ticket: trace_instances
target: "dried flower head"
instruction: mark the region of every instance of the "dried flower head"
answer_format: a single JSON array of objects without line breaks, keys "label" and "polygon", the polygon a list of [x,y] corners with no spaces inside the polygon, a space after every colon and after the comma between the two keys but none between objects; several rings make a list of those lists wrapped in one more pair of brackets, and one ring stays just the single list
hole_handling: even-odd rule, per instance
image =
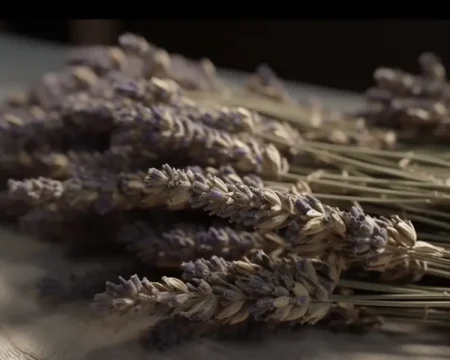
[{"label": "dried flower head", "polygon": [[145,144],[152,146],[152,150],[159,152],[179,152],[199,163],[205,162],[209,165],[220,164],[229,164],[238,170],[246,172],[254,172],[273,177],[277,177],[288,171],[287,161],[279,152],[275,146],[263,144],[255,138],[249,136],[244,139],[226,132],[214,129],[195,122],[184,116],[174,113],[170,107],[162,106],[147,107],[137,102],[133,108],[119,109],[122,113],[123,129],[112,135],[111,141],[113,145]]},{"label": "dried flower head", "polygon": [[168,191],[168,203],[173,205],[190,201],[191,206],[195,208],[201,208],[210,213],[248,226],[254,226],[261,231],[269,231],[284,227],[296,222],[301,229],[300,236],[296,239],[296,243],[299,247],[319,244],[320,250],[325,251],[324,241],[333,248],[343,252],[352,257],[367,259],[375,257],[384,252],[388,239],[387,230],[381,227],[370,217],[364,214],[361,210],[354,208],[348,213],[325,205],[310,195],[302,196],[261,188],[256,188],[240,184],[226,184],[219,178],[210,174],[204,175],[190,171],[178,170],[165,165],[161,171],[154,168],[150,169],[148,175],[145,179],[147,187],[156,192]]},{"label": "dried flower head", "polygon": [[202,259],[182,265],[185,281],[172,278],[163,277],[161,283],[150,282],[145,278],[141,280],[136,275],[127,280],[120,278],[121,284],[107,283],[106,292],[96,295],[93,306],[97,309],[122,313],[134,309],[143,308],[170,316],[181,315],[191,319],[205,321],[209,320],[229,324],[239,323],[250,317],[267,321],[281,322],[286,321],[295,321],[305,323],[315,323],[327,314],[331,305],[331,294],[335,287],[339,276],[335,267],[324,263],[295,257],[278,260],[270,258],[262,252],[258,252],[252,260],[244,259],[240,261],[229,262],[217,257],[212,257],[209,261]]},{"label": "dried flower head", "polygon": [[[182,262],[191,261],[201,257],[208,258],[214,255],[230,260],[238,259],[254,250],[262,248],[265,244],[263,235],[243,230],[235,230],[230,227],[219,225],[208,227],[186,223],[165,225],[161,231],[153,224],[140,221],[124,225],[118,233],[118,242],[127,244],[129,250],[136,254],[145,263],[157,266],[178,267]],[[266,240],[266,247],[270,247]]]}]

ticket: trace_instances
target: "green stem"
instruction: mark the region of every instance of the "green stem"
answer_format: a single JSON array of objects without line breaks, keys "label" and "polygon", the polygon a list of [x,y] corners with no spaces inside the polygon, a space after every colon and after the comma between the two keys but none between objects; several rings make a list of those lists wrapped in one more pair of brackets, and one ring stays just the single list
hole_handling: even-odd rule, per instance
[{"label": "green stem", "polygon": [[241,89],[234,88],[225,95],[211,92],[195,91],[184,91],[185,95],[194,100],[205,103],[206,102],[211,102],[225,106],[241,106],[254,111],[289,122],[291,124],[308,128],[313,129],[310,119],[311,119],[312,111],[303,107],[298,104],[281,104],[274,101],[256,96],[244,91]]},{"label": "green stem", "polygon": [[427,240],[435,242],[440,242],[442,243],[436,246],[446,247],[444,246],[450,246],[449,241],[450,243],[450,234],[437,234],[421,233],[417,233],[417,237],[422,240]]},{"label": "green stem", "polygon": [[450,223],[445,222],[422,216],[414,214],[408,214],[408,219],[412,221],[415,221],[434,226],[445,230],[450,231]]},{"label": "green stem", "polygon": [[341,297],[337,300],[335,300],[334,294],[331,299],[334,302],[350,303],[351,304],[363,306],[384,307],[389,307],[412,308],[450,308],[450,301],[408,301],[370,300],[362,300],[354,299],[351,297]]},{"label": "green stem", "polygon": [[337,195],[331,194],[322,194],[314,193],[314,197],[318,198],[320,200],[326,200],[349,201],[357,201],[363,203],[388,204],[392,203],[396,204],[400,204],[404,203],[408,204],[423,203],[427,204],[431,203],[431,200],[427,198],[405,199],[406,198],[379,198],[356,196]]},{"label": "green stem", "polygon": [[397,159],[401,160],[405,159],[409,159],[413,161],[418,161],[436,165],[450,168],[450,162],[445,160],[437,159],[435,157],[418,154],[413,151],[409,152],[405,152],[384,150],[375,149],[363,147],[358,147],[343,145],[338,145],[318,142],[308,141],[309,145],[319,148],[336,152],[340,152],[354,154],[355,152],[378,156],[383,157],[388,157]]},{"label": "green stem", "polygon": [[[366,186],[351,184],[347,184],[344,182],[338,182],[327,180],[314,179],[309,181],[308,182],[307,177],[302,177],[302,180],[306,181],[310,184],[318,184],[331,186],[346,189],[357,191],[357,190],[365,192],[381,194],[386,195],[390,194],[390,195],[410,197],[415,197],[432,198],[436,197],[436,193],[430,192],[413,192],[394,190],[389,189],[377,188]],[[450,200],[450,196],[441,197],[441,195],[440,199],[444,198]]]},{"label": "green stem", "polygon": [[450,260],[432,255],[433,254],[427,254],[419,252],[414,251],[410,251],[408,254],[413,258],[427,262],[428,266],[432,267],[435,264],[450,267]]},{"label": "green stem", "polygon": [[327,152],[319,151],[308,147],[304,145],[302,145],[297,148],[316,155],[322,158],[325,157],[329,162],[334,160],[346,164],[350,165],[373,172],[392,175],[402,178],[419,181],[429,181],[428,177],[414,175],[406,172],[394,169],[386,168],[387,167],[371,164],[365,162],[347,158],[339,155]]},{"label": "green stem", "polygon": [[[411,180],[422,181],[426,182],[431,180],[428,176],[420,176],[416,175],[403,171],[395,169],[387,168],[384,166],[369,164],[365,162],[347,158],[336,154],[320,150],[315,149],[311,147],[306,142],[294,147],[298,149],[314,155],[320,160],[326,159],[325,162],[329,164],[333,162],[333,160],[345,164],[354,166],[358,168],[365,169],[369,171],[378,173],[387,174],[394,176]],[[285,144],[280,142],[280,140],[270,135],[266,134],[258,134],[263,138],[274,143],[285,145]]]},{"label": "green stem", "polygon": [[[351,295],[352,302],[354,300],[444,300],[450,302],[450,293],[442,293],[444,294],[432,293],[414,294],[408,293],[410,294],[399,294],[367,295]],[[333,300],[339,301],[340,297],[344,301],[350,297],[346,296],[333,295]]]},{"label": "green stem", "polygon": [[446,317],[439,319],[437,318],[429,319],[421,317],[402,317],[402,315],[395,315],[395,313],[388,314],[377,312],[381,315],[386,317],[386,314],[396,322],[402,322],[410,324],[412,323],[417,324],[424,325],[428,325],[438,327],[442,327],[446,328],[450,327],[450,323],[448,323],[448,320],[450,320],[450,318]]},{"label": "green stem", "polygon": [[404,319],[406,321],[410,320],[415,319],[422,323],[422,322],[435,321],[440,321],[444,324],[450,325],[447,321],[450,320],[450,314],[446,312],[442,311],[433,312],[421,311],[412,311],[412,309],[405,309],[405,311],[398,309],[379,308],[375,310],[377,314],[396,318],[396,320]]},{"label": "green stem", "polygon": [[424,214],[442,218],[450,220],[450,213],[435,210],[424,208],[419,208],[412,206],[405,205],[401,205],[400,207],[405,210],[412,212],[414,212],[420,214]]},{"label": "green stem", "polygon": [[[329,179],[338,181],[353,182],[360,182],[370,184],[377,184],[390,186],[394,183],[400,186],[410,186],[423,188],[427,188],[431,190],[446,190],[450,192],[450,186],[446,184],[442,184],[426,182],[418,181],[410,181],[406,180],[392,179],[376,178],[368,176],[346,176],[339,174],[333,174],[322,170],[319,178]],[[291,165],[290,170],[294,173],[301,172],[302,167]]]},{"label": "green stem", "polygon": [[419,291],[428,292],[432,291],[435,292],[446,292],[450,293],[450,288],[446,287],[434,287],[421,285],[411,284],[407,284],[409,285],[405,285],[405,289],[411,290],[415,290]]},{"label": "green stem", "polygon": [[344,287],[360,290],[364,290],[380,292],[385,292],[403,294],[407,293],[414,294],[418,294],[427,293],[427,290],[421,289],[411,289],[404,287],[400,286],[396,286],[384,284],[374,283],[362,281],[351,280],[341,279],[338,285]]}]

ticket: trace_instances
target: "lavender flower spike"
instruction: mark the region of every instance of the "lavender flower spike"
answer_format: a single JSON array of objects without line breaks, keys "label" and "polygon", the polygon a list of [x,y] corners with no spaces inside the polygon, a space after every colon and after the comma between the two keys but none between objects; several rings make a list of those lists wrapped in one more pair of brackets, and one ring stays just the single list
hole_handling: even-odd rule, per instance
[{"label": "lavender flower spike", "polygon": [[388,239],[388,235],[386,229],[378,225],[372,218],[355,208],[349,213],[324,205],[317,199],[310,195],[303,196],[264,188],[257,188],[240,184],[227,184],[219,178],[211,174],[204,175],[190,171],[178,170],[166,165],[161,170],[151,168],[145,180],[147,188],[160,192],[167,192],[168,204],[172,205],[189,200],[192,208],[201,208],[213,215],[228,219],[232,222],[236,222],[249,226],[253,226],[262,231],[270,231],[288,226],[291,222],[296,222],[300,229],[299,235],[296,242],[300,247],[306,244],[317,243],[324,244],[323,251],[327,250],[327,245],[352,257],[363,259],[371,257],[375,257],[384,252]]},{"label": "lavender flower spike", "polygon": [[105,292],[95,296],[93,307],[100,311],[123,313],[135,309],[144,308],[159,315],[173,316],[180,315],[193,320],[211,321],[220,323],[231,324],[242,322],[249,318],[254,318],[258,320],[279,322],[290,321],[314,324],[328,313],[331,306],[332,294],[339,278],[340,268],[333,262],[328,263],[312,260],[306,260],[295,256],[278,260],[269,257],[261,250],[250,260],[245,258],[240,261],[229,262],[215,256],[208,260],[202,259],[182,264],[184,281],[174,278],[163,277],[161,282],[151,282],[145,278],[141,280],[136,274],[128,280],[120,277],[120,284],[107,283]]},{"label": "lavender flower spike", "polygon": [[235,230],[229,227],[220,225],[208,227],[200,226],[193,224],[175,224],[162,231],[155,230],[153,225],[145,222],[136,222],[123,226],[119,231],[117,241],[127,244],[128,249],[136,254],[144,262],[152,265],[163,266],[173,266],[177,267],[184,261],[190,261],[198,258],[216,255],[233,260],[238,259],[252,251],[263,247],[264,238],[261,234],[240,230]]}]

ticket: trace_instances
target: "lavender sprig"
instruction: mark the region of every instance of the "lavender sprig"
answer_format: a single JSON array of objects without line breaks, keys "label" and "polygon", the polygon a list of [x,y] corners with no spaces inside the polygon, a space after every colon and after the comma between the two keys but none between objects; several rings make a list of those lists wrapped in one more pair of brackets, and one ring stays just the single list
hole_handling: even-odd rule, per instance
[{"label": "lavender sprig", "polygon": [[348,213],[325,205],[310,195],[302,196],[238,184],[226,184],[219,178],[210,174],[206,176],[190,171],[178,170],[165,165],[161,171],[154,168],[150,169],[148,175],[145,179],[147,187],[156,192],[167,192],[168,203],[172,205],[189,201],[192,207],[201,208],[210,213],[248,226],[255,226],[258,230],[269,231],[284,227],[293,221],[297,221],[302,231],[296,243],[300,246],[325,241],[335,249],[343,252],[350,256],[368,259],[377,257],[384,252],[388,239],[387,231],[374,222],[372,218],[364,214],[361,210],[354,208]]},{"label": "lavender sprig", "polygon": [[217,78],[214,64],[209,59],[202,59],[199,61],[194,61],[177,54],[170,54],[165,50],[157,47],[147,42],[143,37],[128,33],[119,36],[119,44],[125,53],[138,59],[143,60],[143,68],[141,74],[144,78],[159,77],[174,80],[184,88],[191,89],[198,89],[211,91],[220,89],[220,83]]},{"label": "lavender sprig", "polygon": [[[127,198],[126,192],[121,191],[122,187],[121,180],[125,179],[125,185],[132,186],[136,189],[136,182],[139,182],[139,174],[124,174],[118,175],[106,171],[102,174],[82,173],[71,179],[64,181],[60,181],[41,177],[39,178],[20,181],[9,180],[9,194],[13,198],[28,202],[32,206],[42,206],[47,204],[54,204],[59,210],[88,211],[93,211],[105,214],[115,209],[125,209],[141,203],[142,199],[135,199],[131,196]],[[143,174],[140,178],[143,186]],[[134,183],[130,175],[135,177]],[[143,195],[142,191],[139,195]],[[132,201],[137,201],[137,204]]]},{"label": "lavender sprig", "polygon": [[121,95],[149,106],[159,103],[169,104],[174,114],[187,117],[193,121],[202,123],[209,127],[237,134],[247,132],[251,134],[255,134],[268,132],[279,139],[281,141],[285,141],[289,146],[299,142],[302,138],[298,130],[294,129],[287,123],[264,116],[258,114],[241,107],[229,108],[231,107],[213,107],[215,106],[203,107],[189,99],[184,97],[180,87],[176,82],[155,78],[150,80],[140,79],[135,79],[116,85],[116,92]]},{"label": "lavender sprig", "polygon": [[145,149],[130,145],[126,146],[111,147],[107,150],[102,152],[98,151],[76,151],[60,152],[56,151],[46,152],[37,151],[31,152],[21,151],[13,154],[5,153],[0,159],[0,169],[3,174],[14,179],[21,179],[29,177],[38,176],[64,180],[76,176],[81,173],[106,170],[114,173],[118,173],[122,171],[137,171],[138,169],[145,168],[155,163],[156,155]]},{"label": "lavender sprig", "polygon": [[304,323],[315,323],[327,314],[331,305],[331,295],[337,283],[340,271],[335,265],[298,258],[272,259],[261,251],[251,260],[247,260],[228,262],[215,256],[208,260],[203,259],[182,264],[184,282],[175,278],[162,277],[162,283],[150,282],[145,278],[141,280],[136,275],[127,280],[120,278],[120,284],[107,283],[106,292],[95,296],[94,308],[102,311],[123,313],[135,309],[145,308],[161,315],[173,316],[180,315],[194,320],[211,321],[230,324],[238,323],[252,317],[258,320],[281,322],[286,321],[296,321]]},{"label": "lavender sprig", "polygon": [[[178,116],[168,107],[160,106],[149,108],[137,102],[132,111],[125,109],[121,120],[124,125],[132,121],[132,128],[126,127],[110,140],[113,145],[135,144],[136,143],[152,145],[152,150],[161,152],[172,151],[179,151],[197,161],[205,161],[211,165],[228,163],[238,170],[246,172],[254,172],[273,177],[277,177],[288,171],[288,165],[286,160],[273,145],[266,145],[249,136],[245,140],[223,131],[216,130],[195,122],[184,116]],[[136,125],[139,120],[140,126]]]},{"label": "lavender sprig", "polygon": [[182,262],[191,261],[201,257],[207,258],[214,255],[229,259],[238,259],[254,250],[264,248],[264,236],[256,233],[242,230],[235,230],[226,226],[216,226],[206,227],[193,224],[175,224],[160,232],[148,223],[140,221],[130,224],[125,224],[118,233],[117,241],[127,244],[129,250],[136,254],[144,262],[154,266],[179,266]]},{"label": "lavender sprig", "polygon": [[[91,161],[91,170],[87,163],[85,171],[78,166],[78,171],[72,171],[73,177],[65,181],[60,181],[43,177],[19,181],[15,180],[8,180],[10,198],[22,201],[30,206],[39,206],[54,204],[60,209],[65,209],[79,211],[84,211],[88,210],[102,213],[106,213],[115,209],[150,208],[165,205],[170,194],[166,192],[156,192],[146,187],[144,181],[145,173],[136,172],[132,173],[119,173],[112,165],[124,167],[127,161],[127,157],[122,158],[125,162],[120,162],[122,152],[112,154],[109,160],[102,157],[98,158],[89,153],[87,160]],[[237,183],[248,184],[261,184],[262,180],[256,175],[249,175],[241,178],[232,167],[226,166],[218,169],[208,168],[207,171],[218,174],[231,184]],[[183,209],[188,203],[179,203],[169,207],[173,209]],[[99,162],[106,165],[99,168]],[[205,171],[195,167],[196,171]],[[83,157],[78,159],[82,162]]]},{"label": "lavender sprig", "polygon": [[122,119],[120,115],[126,111],[133,112],[133,101],[139,101],[149,106],[160,103],[173,103],[178,96],[179,88],[175,83],[154,78],[150,80],[140,79],[133,79],[121,73],[112,72],[87,91],[72,93],[65,97],[61,103],[61,115],[64,125],[73,129],[85,132],[107,133],[113,129],[117,123],[121,123]]}]

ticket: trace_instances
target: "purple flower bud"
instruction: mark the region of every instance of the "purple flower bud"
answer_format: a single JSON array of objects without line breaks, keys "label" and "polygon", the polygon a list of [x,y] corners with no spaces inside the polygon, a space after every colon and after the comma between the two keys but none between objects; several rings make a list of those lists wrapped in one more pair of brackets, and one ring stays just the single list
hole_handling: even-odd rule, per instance
[{"label": "purple flower bud", "polygon": [[312,209],[310,205],[304,198],[300,197],[298,197],[295,201],[295,207],[297,211],[301,214],[305,214]]}]

